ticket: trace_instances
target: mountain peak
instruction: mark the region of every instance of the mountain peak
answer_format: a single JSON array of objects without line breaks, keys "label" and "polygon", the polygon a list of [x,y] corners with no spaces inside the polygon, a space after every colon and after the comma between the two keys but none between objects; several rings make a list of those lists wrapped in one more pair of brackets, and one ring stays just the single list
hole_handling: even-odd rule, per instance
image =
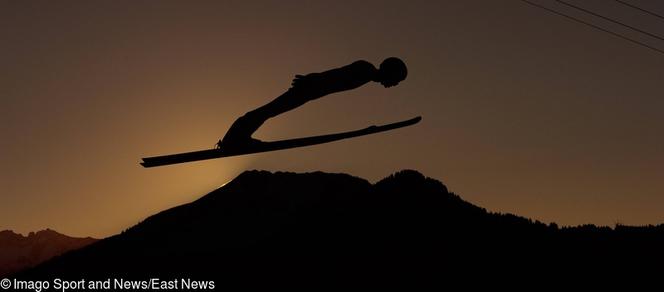
[{"label": "mountain peak", "polygon": [[348,182],[363,183],[368,183],[368,181],[357,177],[342,173],[328,173],[319,171],[302,173],[288,172],[282,171],[272,172],[264,170],[249,170],[243,172],[230,182],[233,183],[246,183],[246,182],[254,184],[258,182],[275,181],[292,181],[297,180],[304,181],[308,180],[325,181],[335,180],[339,181],[344,180]]},{"label": "mountain peak", "polygon": [[36,232],[30,232],[27,237],[31,237],[35,236],[39,237],[56,236],[64,236],[64,235],[56,231],[49,228],[45,228],[47,229],[40,230]]},{"label": "mountain peak", "polygon": [[376,183],[376,187],[395,190],[395,188],[399,190],[412,192],[414,188],[418,189],[427,188],[434,192],[448,193],[447,187],[440,181],[427,177],[415,170],[405,169],[392,174]]}]

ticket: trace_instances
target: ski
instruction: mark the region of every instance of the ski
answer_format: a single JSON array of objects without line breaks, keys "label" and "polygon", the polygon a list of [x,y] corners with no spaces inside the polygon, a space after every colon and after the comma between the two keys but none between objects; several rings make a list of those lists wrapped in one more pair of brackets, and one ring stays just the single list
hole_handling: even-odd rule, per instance
[{"label": "ski", "polygon": [[372,126],[362,129],[351,131],[315,136],[298,138],[276,141],[267,141],[251,145],[238,149],[212,149],[167,155],[143,158],[140,164],[145,168],[211,159],[273,151],[302,147],[328,143],[340,140],[368,135],[392,130],[416,124],[422,119],[419,116],[414,118],[398,122],[377,126]]}]

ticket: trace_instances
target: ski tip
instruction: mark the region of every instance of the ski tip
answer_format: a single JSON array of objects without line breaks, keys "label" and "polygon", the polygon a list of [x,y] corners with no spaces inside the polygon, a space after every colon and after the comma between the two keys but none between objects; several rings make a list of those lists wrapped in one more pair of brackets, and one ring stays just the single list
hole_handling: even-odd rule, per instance
[{"label": "ski tip", "polygon": [[421,116],[417,116],[417,117],[404,121],[404,123],[413,124],[419,123],[422,119],[422,117]]},{"label": "ski tip", "polygon": [[139,164],[145,168],[148,168],[156,166],[153,164],[151,164],[143,159],[143,161],[139,163]]}]

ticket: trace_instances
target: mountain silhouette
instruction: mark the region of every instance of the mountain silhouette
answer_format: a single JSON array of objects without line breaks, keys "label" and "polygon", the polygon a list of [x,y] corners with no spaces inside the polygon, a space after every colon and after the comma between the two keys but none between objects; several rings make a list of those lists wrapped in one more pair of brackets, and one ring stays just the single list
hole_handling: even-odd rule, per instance
[{"label": "mountain silhouette", "polygon": [[619,226],[613,228],[590,225],[560,228],[555,224],[546,224],[514,215],[493,213],[469,203],[449,191],[443,183],[411,170],[403,170],[373,184],[363,179],[344,174],[247,171],[225,185],[193,202],[163,211],[116,235],[56,258],[18,275],[24,279],[56,278],[89,279],[126,278],[184,278],[215,281],[217,288],[234,286],[249,287],[274,287],[352,285],[357,288],[417,283],[425,283],[441,286],[467,276],[491,275],[509,279],[564,277],[584,277],[589,273],[620,273],[638,270],[661,271],[661,267],[648,270],[651,264],[660,264],[663,257],[664,225],[639,227]]},{"label": "mountain silhouette", "polygon": [[27,237],[9,230],[0,231],[0,277],[10,274],[29,267],[32,267],[53,257],[64,253],[68,251],[78,249],[98,240],[90,237],[84,238],[77,238],[64,235],[50,229],[46,229],[36,232],[30,232]]}]

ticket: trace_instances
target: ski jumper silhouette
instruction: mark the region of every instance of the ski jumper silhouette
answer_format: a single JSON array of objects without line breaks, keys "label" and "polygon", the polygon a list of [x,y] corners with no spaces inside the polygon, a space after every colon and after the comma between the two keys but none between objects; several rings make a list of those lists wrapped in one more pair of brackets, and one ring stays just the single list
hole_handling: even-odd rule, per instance
[{"label": "ski jumper silhouette", "polygon": [[377,69],[369,62],[362,60],[357,61],[345,66],[319,73],[313,73],[305,75],[296,75],[289,90],[269,103],[247,113],[235,121],[222,139],[216,145],[221,149],[231,149],[249,146],[263,142],[250,136],[267,120],[298,107],[309,101],[314,100],[329,94],[354,89],[372,81],[380,83],[386,88],[394,86],[405,79],[407,75],[407,67],[403,61],[395,57],[391,57],[384,60]]},{"label": "ski jumper silhouette", "polygon": [[313,73],[305,75],[296,75],[289,89],[283,94],[267,104],[249,112],[237,119],[231,126],[224,137],[217,142],[215,149],[203,150],[143,158],[140,164],[145,167],[152,167],[203,160],[302,147],[315,145],[388,131],[413,125],[420,121],[422,117],[416,117],[411,119],[378,126],[372,126],[357,130],[323,135],[273,141],[262,141],[252,138],[253,133],[267,120],[298,107],[309,101],[314,100],[329,94],[357,88],[372,81],[380,83],[386,88],[394,86],[405,79],[407,75],[407,68],[404,62],[394,56],[384,60],[378,68],[366,61],[361,60],[342,67],[319,73]]}]

